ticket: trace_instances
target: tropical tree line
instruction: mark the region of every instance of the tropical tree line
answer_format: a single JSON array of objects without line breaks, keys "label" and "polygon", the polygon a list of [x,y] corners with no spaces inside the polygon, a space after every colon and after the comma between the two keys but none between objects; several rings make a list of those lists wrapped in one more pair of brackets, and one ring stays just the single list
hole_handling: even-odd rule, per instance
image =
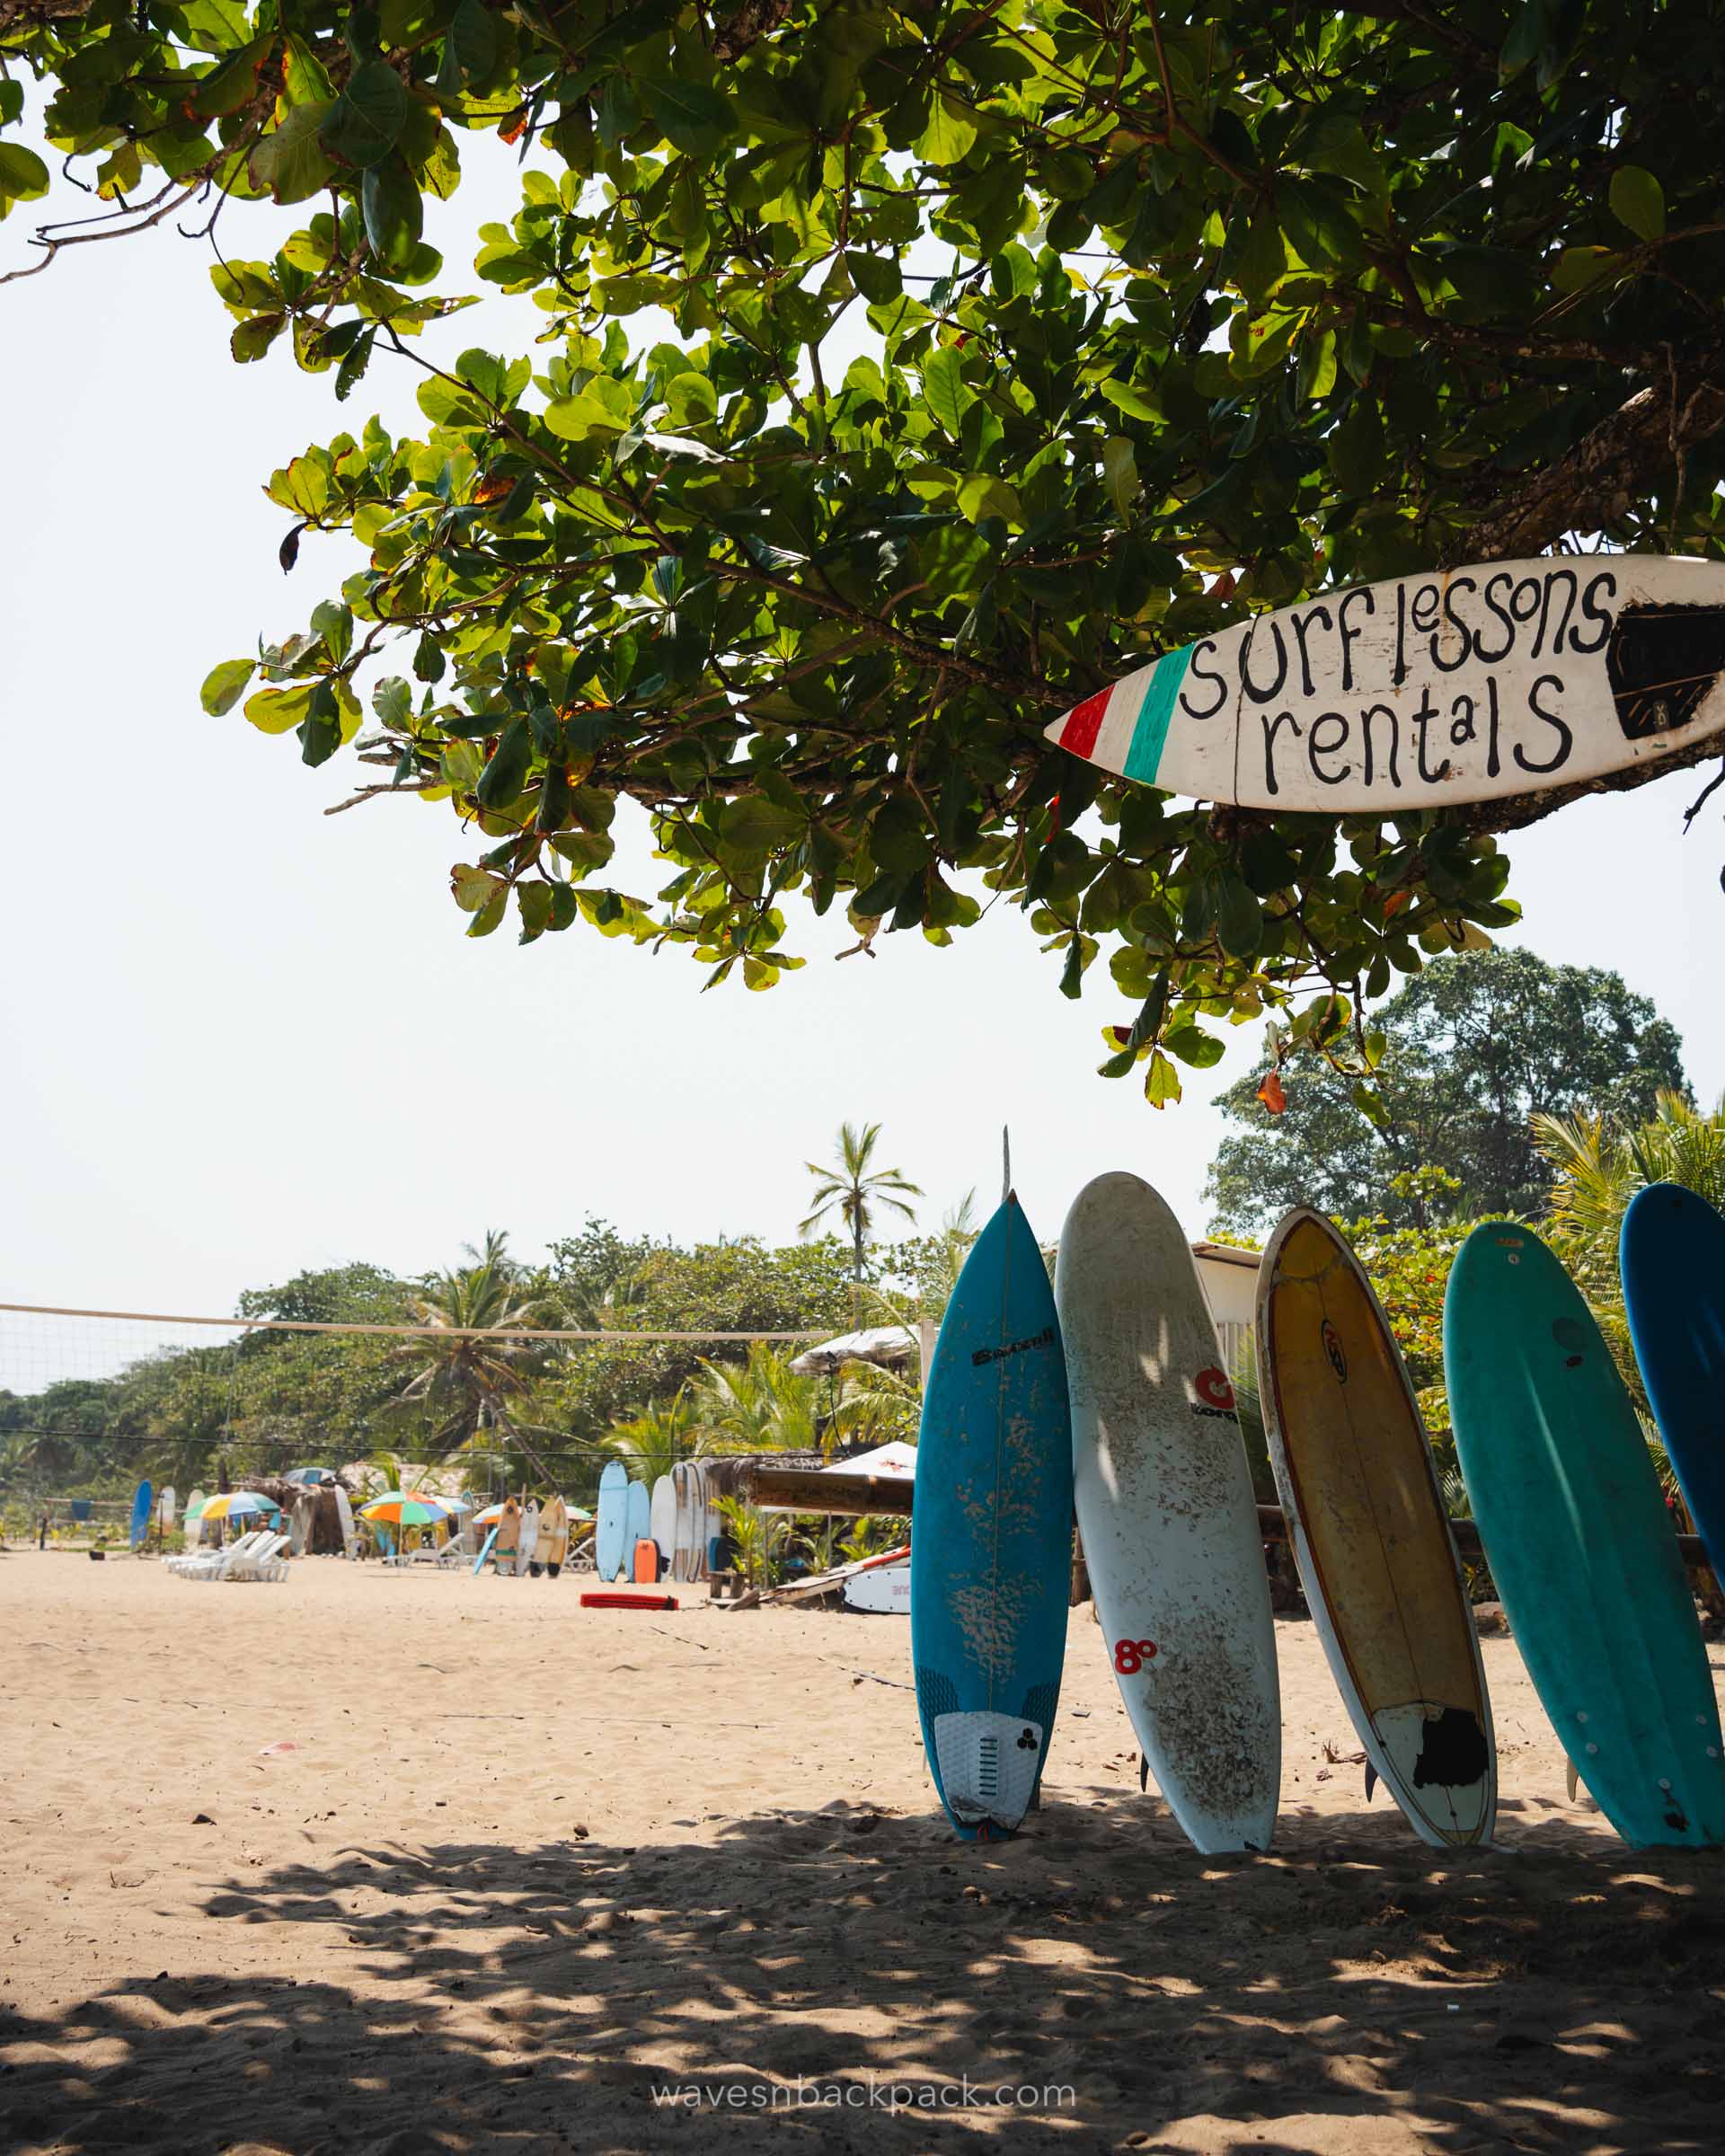
[{"label": "tropical tree line", "polygon": [[[890,1243],[872,1239],[883,1217],[907,1219],[916,1186],[878,1160],[879,1126],[844,1126],[831,1168],[809,1164],[815,1196],[801,1241],[776,1249],[752,1236],[690,1245],[626,1234],[597,1219],[553,1244],[544,1262],[524,1264],[494,1231],[454,1266],[410,1280],[365,1262],[304,1275],[240,1297],[238,1317],[252,1328],[233,1342],[153,1352],[108,1377],[60,1379],[32,1393],[0,1392],[0,1493],[15,1507],[54,1493],[119,1492],[144,1472],[184,1492],[196,1484],[277,1476],[297,1465],[356,1466],[371,1460],[393,1481],[404,1466],[457,1471],[479,1489],[533,1487],[590,1496],[604,1459],[617,1455],[650,1480],[680,1457],[756,1449],[831,1450],[915,1432],[916,1382],[858,1365],[828,1378],[791,1369],[800,1344],[627,1339],[631,1333],[841,1333],[859,1322],[890,1323],[939,1316],[972,1231],[964,1207],[942,1231]],[[271,1321],[420,1327],[414,1336],[273,1330]],[[570,1330],[622,1335],[593,1343],[545,1337]],[[845,1236],[819,1232],[836,1215]]]}]

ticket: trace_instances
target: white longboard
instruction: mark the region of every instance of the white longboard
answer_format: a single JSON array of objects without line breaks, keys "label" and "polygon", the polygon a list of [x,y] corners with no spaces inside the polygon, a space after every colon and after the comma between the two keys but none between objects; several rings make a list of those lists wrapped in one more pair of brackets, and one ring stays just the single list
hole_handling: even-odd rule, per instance
[{"label": "white longboard", "polygon": [[537,1549],[539,1538],[539,1508],[536,1501],[529,1501],[522,1514],[514,1570],[518,1577],[526,1577]]},{"label": "white longboard", "polygon": [[1070,1384],[1076,1515],[1104,1642],[1127,1710],[1156,1781],[1184,1832],[1205,1853],[1269,1846],[1280,1783],[1280,1709],[1272,1614],[1256,1507],[1232,1392],[1186,1236],[1163,1199],[1135,1175],[1110,1173],[1081,1190],[1061,1231],[1056,1287]]},{"label": "white longboard", "polygon": [[1293,607],[1252,616],[1159,658],[1078,705],[1046,730],[1049,738],[1101,767],[1183,797],[1287,811],[1393,813],[1541,791],[1616,771],[1725,732],[1725,562],[1645,555],[1550,557],[1430,572],[1321,594]]},{"label": "white longboard", "polygon": [[671,1575],[675,1581],[687,1581],[698,1576],[694,1569],[695,1518],[698,1507],[698,1485],[695,1467],[690,1462],[677,1462],[671,1471],[675,1507],[674,1533]]},{"label": "white longboard", "polygon": [[348,1493],[345,1489],[338,1486],[335,1492],[335,1501],[344,1555],[349,1560],[353,1560],[357,1556],[358,1540],[351,1507]]},{"label": "white longboard", "polygon": [[657,1479],[652,1487],[650,1511],[650,1535],[659,1551],[660,1578],[670,1577],[677,1538],[677,1498],[672,1478],[668,1474]]},{"label": "white longboard", "polygon": [[205,1500],[205,1494],[201,1489],[194,1489],[189,1493],[184,1521],[185,1547],[189,1551],[196,1549],[201,1541],[203,1526],[199,1510]]}]

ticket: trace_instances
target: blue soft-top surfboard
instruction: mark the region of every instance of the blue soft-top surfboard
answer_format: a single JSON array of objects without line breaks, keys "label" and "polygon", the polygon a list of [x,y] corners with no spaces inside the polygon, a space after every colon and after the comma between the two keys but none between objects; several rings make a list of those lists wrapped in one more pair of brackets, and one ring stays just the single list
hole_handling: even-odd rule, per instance
[{"label": "blue soft-top surfboard", "polygon": [[473,1565],[472,1573],[475,1577],[479,1575],[491,1555],[497,1542],[500,1530],[495,1526],[491,1529]]},{"label": "blue soft-top surfboard", "polygon": [[1008,1196],[971,1249],[945,1315],[925,1384],[915,1487],[911,1570],[912,1650],[924,1747],[936,1787],[953,1825],[967,1839],[1013,1833],[1032,1804],[1045,1763],[1059,1692],[1066,1634],[1072,1528],[1072,1462],[1066,1365],[1051,1286],[1039,1249],[1015,1197]]},{"label": "blue soft-top surfboard", "polygon": [[629,1484],[627,1470],[620,1461],[612,1461],[602,1470],[598,1488],[595,1543],[596,1564],[600,1577],[607,1582],[616,1579],[624,1569]]},{"label": "blue soft-top surfboard", "polygon": [[136,1491],[129,1522],[129,1543],[132,1550],[137,1550],[147,1538],[152,1511],[153,1488],[150,1480],[142,1480]]},{"label": "blue soft-top surfboard", "polygon": [[1640,1191],[1627,1210],[1620,1240],[1621,1268],[1630,1330],[1650,1400],[1684,1498],[1715,1572],[1725,1577],[1725,1217],[1703,1197],[1678,1184],[1659,1183]]},{"label": "blue soft-top surfboard", "polygon": [[624,1526],[624,1544],[620,1567],[631,1578],[634,1577],[634,1555],[637,1543],[650,1539],[650,1490],[647,1483],[632,1480],[628,1485]]},{"label": "blue soft-top surfboard", "polygon": [[1445,1365],[1458,1453],[1480,1533],[1522,1657],[1572,1764],[1619,1833],[1633,1845],[1716,1845],[1725,1839],[1725,1765],[1710,1669],[1674,1533],[1638,1418],[1593,1316],[1559,1261],[1531,1231],[1507,1222],[1476,1227],[1457,1256],[1446,1290],[1444,1316]]}]

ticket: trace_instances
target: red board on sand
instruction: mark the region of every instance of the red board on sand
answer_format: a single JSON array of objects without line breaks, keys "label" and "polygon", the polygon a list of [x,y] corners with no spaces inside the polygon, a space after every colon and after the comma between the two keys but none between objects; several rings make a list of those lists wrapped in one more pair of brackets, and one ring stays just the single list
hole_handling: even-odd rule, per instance
[{"label": "red board on sand", "polygon": [[636,1541],[633,1551],[632,1578],[639,1585],[655,1583],[659,1577],[659,1551],[657,1543],[650,1537]]},{"label": "red board on sand", "polygon": [[579,1596],[580,1606],[592,1608],[666,1610],[676,1611],[679,1606],[677,1597],[668,1595],[610,1591],[606,1592],[585,1592]]}]

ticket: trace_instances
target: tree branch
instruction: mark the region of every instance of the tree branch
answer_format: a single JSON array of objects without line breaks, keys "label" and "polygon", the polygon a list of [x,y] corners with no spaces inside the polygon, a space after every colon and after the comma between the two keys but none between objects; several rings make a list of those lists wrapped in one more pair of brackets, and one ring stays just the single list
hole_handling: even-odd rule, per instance
[{"label": "tree branch", "polygon": [[1444,565],[1536,555],[1570,531],[1595,533],[1619,522],[1648,489],[1649,477],[1686,449],[1725,427],[1725,339],[1719,339],[1672,365],[1668,374],[1650,384],[1596,426],[1564,455],[1542,472],[1515,480],[1482,518],[1445,550]]}]

